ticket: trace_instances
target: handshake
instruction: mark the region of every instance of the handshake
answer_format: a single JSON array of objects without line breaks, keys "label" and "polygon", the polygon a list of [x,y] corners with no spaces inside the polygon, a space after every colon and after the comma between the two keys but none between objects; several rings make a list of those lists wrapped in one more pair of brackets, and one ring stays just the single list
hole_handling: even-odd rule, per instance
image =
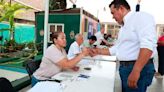
[{"label": "handshake", "polygon": [[100,49],[96,48],[92,48],[84,47],[82,49],[82,53],[86,56],[91,56],[92,57],[96,55],[101,54],[99,53]]}]

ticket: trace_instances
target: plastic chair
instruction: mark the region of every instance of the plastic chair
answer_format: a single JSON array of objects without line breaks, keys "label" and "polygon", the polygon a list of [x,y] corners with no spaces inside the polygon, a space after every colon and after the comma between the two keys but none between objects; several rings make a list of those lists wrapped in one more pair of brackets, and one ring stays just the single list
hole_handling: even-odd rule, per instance
[{"label": "plastic chair", "polygon": [[31,80],[32,78],[32,74],[39,68],[41,61],[41,60],[36,61],[32,59],[31,59],[27,61],[25,65],[27,71],[30,77]]},{"label": "plastic chair", "polygon": [[13,87],[10,81],[7,79],[3,77],[1,77],[0,80],[0,92],[16,92]]}]

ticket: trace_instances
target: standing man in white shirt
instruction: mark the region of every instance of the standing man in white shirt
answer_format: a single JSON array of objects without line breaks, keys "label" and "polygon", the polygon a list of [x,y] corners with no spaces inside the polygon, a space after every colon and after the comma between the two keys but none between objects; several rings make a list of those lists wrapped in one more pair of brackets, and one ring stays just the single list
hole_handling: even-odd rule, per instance
[{"label": "standing man in white shirt", "polygon": [[120,61],[119,73],[121,78],[122,86],[122,92],[146,92],[147,88],[151,83],[155,72],[153,61],[153,57],[156,52],[157,43],[156,28],[155,22],[153,17],[150,15],[146,13],[142,12],[132,12],[128,3],[126,0],[113,0],[109,6],[114,19],[121,25],[121,28],[118,35],[118,39],[116,44],[112,47],[108,49],[93,49],[91,53],[94,55],[97,54],[112,55],[116,55],[118,60]]},{"label": "standing man in white shirt", "polygon": [[99,45],[103,42],[107,45],[109,45],[108,41],[104,39],[105,26],[103,25],[101,25],[100,32],[99,30],[96,34],[95,32],[95,35],[97,39],[97,40],[96,44]]},{"label": "standing man in white shirt", "polygon": [[67,59],[71,59],[75,57],[79,54],[81,53],[81,46],[83,42],[83,35],[81,34],[76,34],[75,36],[75,40],[70,46],[67,57],[69,58]]}]

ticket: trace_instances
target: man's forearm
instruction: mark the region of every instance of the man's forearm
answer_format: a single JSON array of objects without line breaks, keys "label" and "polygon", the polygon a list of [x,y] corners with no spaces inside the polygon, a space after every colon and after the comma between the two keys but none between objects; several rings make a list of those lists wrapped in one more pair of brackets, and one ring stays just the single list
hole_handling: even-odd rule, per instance
[{"label": "man's forearm", "polygon": [[107,40],[103,39],[102,41],[107,45],[109,45],[109,42]]},{"label": "man's forearm", "polygon": [[99,47],[98,52],[98,54],[103,55],[110,55],[109,49],[108,48],[104,48],[100,49]]},{"label": "man's forearm", "polygon": [[152,54],[152,51],[146,48],[141,48],[139,54],[139,56],[133,68],[134,72],[135,71],[141,72],[143,68],[148,62]]}]

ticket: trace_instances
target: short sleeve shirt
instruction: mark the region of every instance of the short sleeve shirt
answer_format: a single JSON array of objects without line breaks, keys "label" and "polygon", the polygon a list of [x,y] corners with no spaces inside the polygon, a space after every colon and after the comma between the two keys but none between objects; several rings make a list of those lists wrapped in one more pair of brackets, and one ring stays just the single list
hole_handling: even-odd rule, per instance
[{"label": "short sleeve shirt", "polygon": [[78,54],[81,52],[81,48],[80,47],[76,41],[74,41],[71,45],[69,49],[67,57],[69,58],[67,59],[72,59],[73,58]]},{"label": "short sleeve shirt", "polygon": [[103,33],[102,35],[101,31],[100,31],[95,34],[95,35],[97,39],[97,42],[96,42],[99,46],[104,38]]},{"label": "short sleeve shirt", "polygon": [[33,75],[35,75],[33,76],[40,80],[48,79],[50,78],[62,70],[59,66],[56,65],[56,63],[57,63],[61,60],[65,58],[67,58],[67,57],[66,53],[64,49],[60,50],[53,44],[52,45],[48,47],[44,55],[43,56],[42,61],[40,66]]}]

